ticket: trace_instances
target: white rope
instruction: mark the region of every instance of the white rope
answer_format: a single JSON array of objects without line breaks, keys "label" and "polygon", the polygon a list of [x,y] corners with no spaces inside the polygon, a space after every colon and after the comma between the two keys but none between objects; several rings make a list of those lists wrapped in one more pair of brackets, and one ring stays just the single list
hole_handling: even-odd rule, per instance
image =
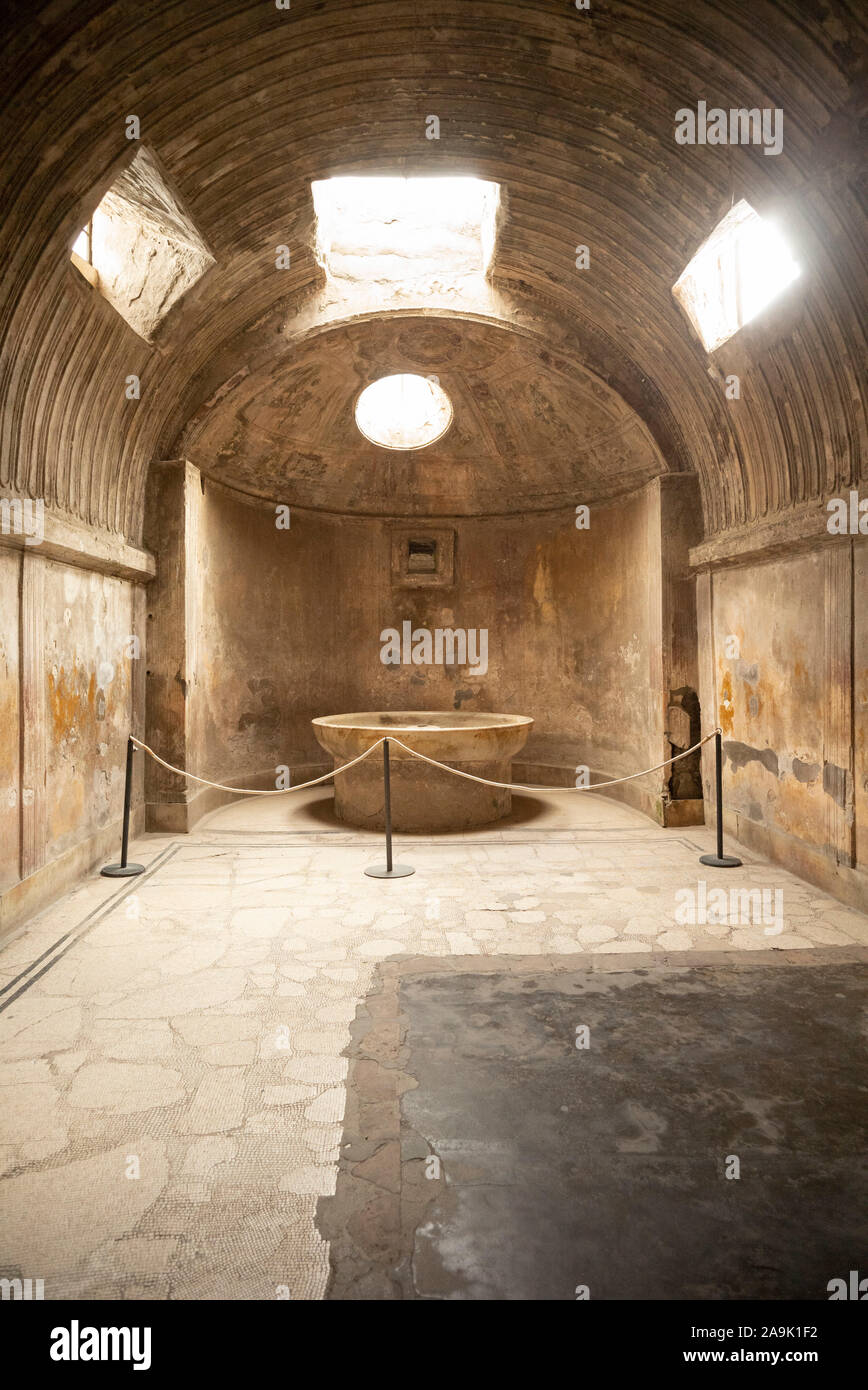
[{"label": "white rope", "polygon": [[357,765],[385,742],[387,737],[391,742],[416,758],[467,780],[502,789],[546,793],[557,792],[595,791],[642,777],[670,765],[700,748],[721,730],[716,729],[689,749],[651,768],[620,778],[594,784],[579,786],[535,786],[510,782],[498,782],[467,773],[431,758],[411,748],[392,735],[382,737],[356,758],[320,777],[287,788],[272,790],[244,789],[210,781],[168,763],[146,745],[130,735],[133,745],[148,754],[169,771],[211,787],[240,795],[260,796],[265,795],[280,795],[318,785]]},{"label": "white rope", "polygon": [[365,759],[384,742],[383,737],[358,757],[336,769],[310,781],[281,789],[244,789],[210,781],[168,763],[158,755],[151,748],[130,735],[131,740],[136,747],[147,753],[165,768],[174,773],[201,783],[207,786],[241,795],[259,796],[266,795],[281,795],[311,787],[332,779],[336,775],[350,768]]},{"label": "white rope", "polygon": [[661,769],[699,749],[720,731],[716,729],[695,745],[670,759],[643,771],[620,778],[589,785],[577,786],[534,786],[509,782],[496,782],[470,774],[430,758],[409,747],[393,736],[389,735],[390,741],[420,759],[460,777],[493,787],[513,790],[550,793],[549,792],[595,791],[635,779]]}]

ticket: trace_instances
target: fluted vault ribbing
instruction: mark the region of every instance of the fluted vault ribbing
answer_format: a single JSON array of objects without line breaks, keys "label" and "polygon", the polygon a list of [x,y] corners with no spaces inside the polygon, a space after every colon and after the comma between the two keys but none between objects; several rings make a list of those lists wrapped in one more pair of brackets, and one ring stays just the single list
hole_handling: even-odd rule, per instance
[{"label": "fluted vault ribbing", "polygon": [[[594,5],[587,12],[550,0],[444,4],[428,15],[405,3],[295,3],[287,12],[257,0],[223,4],[158,1],[145,7],[91,3],[27,6],[4,46],[0,329],[2,336],[0,484],[136,540],[140,538],[144,479],[152,460],[206,440],[199,463],[207,473],[233,448],[256,482],[255,449],[244,454],[251,423],[231,399],[256,374],[261,396],[316,365],[331,340],[374,353],[383,323],[329,321],[313,247],[310,181],[337,173],[466,173],[501,183],[507,204],[492,275],[500,313],[486,321],[439,307],[430,331],[459,337],[467,360],[477,339],[505,333],[531,373],[502,447],[528,459],[518,474],[515,509],[612,493],[624,482],[589,423],[593,399],[623,430],[638,471],[697,471],[709,535],[846,487],[859,477],[859,364],[864,358],[856,136],[858,7],[837,1],[818,10],[792,0]],[[143,142],[155,151],[216,261],[167,317],[151,346],[140,341],[70,266],[68,249],[89,212],[131,154],[123,119],[138,114]],[[672,299],[671,285],[723,212],[739,197],[784,217],[806,274],[779,305],[709,360]],[[322,436],[286,453],[279,478],[256,490],[335,509],[366,509],[364,486],[350,494],[339,479],[365,446],[336,436],[324,401]],[[679,146],[674,139],[675,111],[698,101],[784,110],[784,150],[771,159],[756,147]],[[492,447],[464,509],[485,510],[509,453]],[[560,452],[544,427],[553,394],[572,418]],[[742,378],[740,401],[727,402],[720,383],[730,369]],[[142,381],[139,400],[126,400],[123,382],[133,373]],[[384,493],[366,499],[371,510],[402,509]],[[448,487],[425,493],[433,511],[446,508]],[[330,480],[319,498],[307,486],[317,468]],[[277,246],[291,247],[291,269],[275,269]],[[576,270],[576,245],[590,247],[590,268]],[[426,138],[431,114],[439,118],[439,140]],[[300,454],[323,456],[306,473]],[[490,429],[478,398],[474,418]]]}]

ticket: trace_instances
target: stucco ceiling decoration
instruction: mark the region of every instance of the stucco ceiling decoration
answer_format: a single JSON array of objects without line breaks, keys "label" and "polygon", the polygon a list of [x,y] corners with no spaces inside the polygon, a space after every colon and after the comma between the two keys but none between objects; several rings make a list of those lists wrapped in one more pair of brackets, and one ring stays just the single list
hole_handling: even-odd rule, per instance
[{"label": "stucco ceiling decoration", "polygon": [[[181,440],[180,452],[217,481],[256,495],[320,509],[376,515],[429,514],[445,515],[506,514],[574,505],[627,491],[667,469],[644,424],[616,393],[576,362],[554,359],[542,343],[500,327],[472,322],[389,316],[314,335],[281,361],[241,376],[202,413]],[[432,365],[453,407],[453,423],[443,436],[420,451],[384,450],[358,433],[353,410],[361,389],[382,377]]]},{"label": "stucco ceiling decoration", "polygon": [[[582,486],[646,476],[642,443],[603,459],[594,391],[579,382],[581,367],[623,401],[605,425],[617,431],[632,411],[669,469],[698,471],[708,535],[834,492],[858,479],[862,429],[857,380],[865,357],[858,70],[862,7],[848,0],[807,7],[802,0],[654,0],[582,10],[551,0],[444,0],[430,16],[409,0],[295,0],[287,12],[259,0],[153,0],[146,7],[92,0],[71,7],[34,1],[0,52],[3,149],[0,322],[0,485],[134,540],[140,537],[146,470],[184,439],[207,441],[215,469],[260,489],[267,475],[324,505],[383,507],[383,493],[348,492],[340,473],[344,445],[324,449],[305,394],[327,370],[311,339],[340,341],[342,311],[315,256],[311,182],[337,175],[473,175],[500,185],[504,206],[486,305],[459,302],[447,291],[430,307],[469,346],[475,317],[510,324],[508,338],[528,334],[577,370],[573,385],[538,358],[512,377],[517,397],[494,409],[502,384],[466,356],[441,372],[456,406],[455,448],[467,399],[467,451],[439,460],[445,478],[423,477],[420,495],[441,509],[451,482],[465,469],[464,506],[484,508],[503,493],[540,508]],[[216,263],[169,311],[148,345],[70,265],[68,250],[131,154],[123,117],[132,113]],[[780,216],[803,274],[788,294],[710,359],[672,297],[672,285],[724,213],[742,196],[760,213]],[[783,149],[771,159],[759,148],[678,145],[674,113],[698,103],[784,109]],[[734,369],[742,381],[737,410],[724,397],[721,373]],[[396,353],[377,370],[442,370]],[[502,473],[503,448],[519,445],[509,479]],[[140,399],[125,400],[124,379],[140,378]],[[589,270],[574,265],[579,242],[591,248]],[[286,416],[282,390],[300,402],[300,418]],[[291,268],[275,269],[275,248],[287,244]],[[439,115],[439,140],[425,138],[428,113]],[[265,448],[276,417],[289,434]],[[322,411],[352,417],[344,398]]]}]

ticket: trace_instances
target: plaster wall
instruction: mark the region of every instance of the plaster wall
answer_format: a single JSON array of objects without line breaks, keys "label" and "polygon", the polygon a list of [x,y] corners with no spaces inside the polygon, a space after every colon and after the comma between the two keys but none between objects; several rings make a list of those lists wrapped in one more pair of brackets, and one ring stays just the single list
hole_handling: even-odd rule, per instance
[{"label": "plaster wall", "polygon": [[[126,580],[51,560],[34,550],[0,550],[0,753],[2,757],[2,789],[0,793],[0,928],[5,931],[37,910],[97,860],[119,854],[127,734],[136,724],[141,703],[143,654],[130,640],[142,634],[142,588]],[[133,815],[138,819],[140,798],[137,774]]]},{"label": "plaster wall", "polygon": [[39,654],[43,704],[36,717],[43,724],[44,780],[37,790],[44,798],[43,859],[54,859],[87,836],[107,825],[122,809],[127,735],[130,731],[137,663],[130,653],[130,639],[137,634],[134,587],[121,580],[48,561],[44,565],[41,650]]},{"label": "plaster wall", "polygon": [[[868,724],[868,628],[864,608],[868,590],[868,542],[843,536],[831,544],[763,563],[720,570],[700,577],[701,662],[706,706],[713,704],[723,731],[725,761],[724,826],[741,840],[859,906],[868,905],[868,768],[865,755]],[[710,756],[705,763],[706,799],[712,795]]]}]

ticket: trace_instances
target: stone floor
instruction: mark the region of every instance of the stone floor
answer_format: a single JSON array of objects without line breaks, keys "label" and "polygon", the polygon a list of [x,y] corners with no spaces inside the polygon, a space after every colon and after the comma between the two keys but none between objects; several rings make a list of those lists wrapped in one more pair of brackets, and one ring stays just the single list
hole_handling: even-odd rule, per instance
[{"label": "stone floor", "polygon": [[822,947],[816,951],[679,953],[667,965],[627,967],[622,956],[598,956],[584,965],[574,957],[450,957],[405,958],[385,964],[353,1026],[345,1122],[336,1195],[320,1202],[320,1228],[330,1241],[330,1299],[517,1300],[827,1300],[829,1282],[861,1267],[868,1238],[868,1151],[865,1140],[866,950]]},{"label": "stone floor", "polygon": [[[387,883],[364,876],[363,867],[383,857],[381,838],[340,828],[332,818],[328,790],[240,802],[215,813],[189,837],[145,836],[130,853],[148,867],[144,876],[124,882],[91,876],[0,952],[0,1234],[0,1275],[44,1279],[46,1298],[322,1298],[331,1268],[316,1204],[334,1194],[342,1145],[351,1025],[376,996],[383,970],[405,958],[452,958],[478,968],[486,957],[503,972],[537,957],[542,970],[566,963],[628,969],[722,960],[720,952],[771,952],[783,964],[804,952],[856,962],[868,957],[868,918],[742,850],[743,869],[716,872],[697,863],[713,842],[705,829],[661,831],[643,817],[601,796],[517,798],[511,821],[463,836],[399,842],[396,857],[415,865],[415,876]],[[778,919],[686,922],[680,905],[688,892],[700,903],[719,887],[780,891]]]}]

